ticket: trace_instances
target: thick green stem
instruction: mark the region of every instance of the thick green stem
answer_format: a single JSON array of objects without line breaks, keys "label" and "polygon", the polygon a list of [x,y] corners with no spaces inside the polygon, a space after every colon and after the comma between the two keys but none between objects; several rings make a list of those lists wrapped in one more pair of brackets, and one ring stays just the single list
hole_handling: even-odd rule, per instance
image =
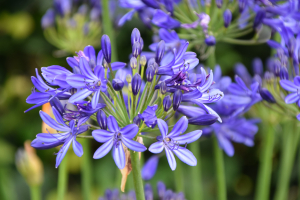
[{"label": "thick green stem", "polygon": [[215,137],[214,136],[213,141],[214,153],[216,169],[217,181],[218,200],[225,200],[227,199],[226,184],[225,176],[224,163],[223,152],[221,148],[219,148],[217,138]]},{"label": "thick green stem", "polygon": [[270,191],[270,186],[272,170],[272,158],[274,143],[274,130],[271,124],[266,122],[268,121],[264,121],[264,126],[262,126],[262,131],[263,135],[262,142],[263,146],[262,146],[259,169],[257,183],[255,198],[255,200],[264,200],[269,199]]},{"label": "thick green stem", "polygon": [[36,186],[30,186],[30,188],[31,200],[39,200],[43,199],[41,197],[41,187],[38,185],[34,185]]},{"label": "thick green stem", "polygon": [[182,170],[182,164],[180,160],[176,158],[176,171],[175,169],[174,174],[175,188],[177,192],[183,192],[184,194],[184,178]]},{"label": "thick green stem", "polygon": [[144,190],[142,177],[141,176],[141,170],[139,156],[139,152],[135,152],[130,150],[131,159],[132,167],[133,181],[136,195],[136,199],[141,200],[145,200]]},{"label": "thick green stem", "polygon": [[57,194],[57,199],[60,200],[64,200],[65,195],[67,188],[68,174],[67,165],[67,161],[68,155],[66,154],[64,158],[58,168],[58,177]]},{"label": "thick green stem", "polygon": [[284,130],[282,151],[281,158],[280,167],[279,178],[277,182],[277,188],[275,194],[275,200],[284,200],[288,199],[288,194],[290,179],[296,154],[299,138],[299,133],[294,131],[296,130],[294,129],[293,129],[295,121],[293,119],[292,123],[285,123],[284,126]]},{"label": "thick green stem", "polygon": [[83,199],[89,200],[91,197],[92,179],[91,170],[92,172],[91,161],[92,156],[90,150],[90,140],[84,139],[82,142],[83,150],[84,154],[82,158],[83,159],[82,163],[81,174],[82,179],[81,183],[82,185]]},{"label": "thick green stem", "polygon": [[215,69],[214,68],[216,64],[215,52],[215,48],[213,47],[210,47],[214,49],[211,49],[211,52],[207,60],[207,64],[211,69]]},{"label": "thick green stem", "polygon": [[202,200],[203,198],[202,194],[203,194],[201,170],[201,163],[200,146],[200,142],[198,141],[190,144],[190,149],[193,153],[197,160],[197,166],[192,167],[190,172],[191,172],[192,190],[191,199],[193,199]]},{"label": "thick green stem", "polygon": [[116,42],[113,27],[112,23],[113,21],[110,16],[109,0],[101,0],[102,8],[102,23],[104,31],[104,33],[108,35],[110,37],[112,53],[111,55],[112,57],[112,62],[116,61],[117,59]]}]

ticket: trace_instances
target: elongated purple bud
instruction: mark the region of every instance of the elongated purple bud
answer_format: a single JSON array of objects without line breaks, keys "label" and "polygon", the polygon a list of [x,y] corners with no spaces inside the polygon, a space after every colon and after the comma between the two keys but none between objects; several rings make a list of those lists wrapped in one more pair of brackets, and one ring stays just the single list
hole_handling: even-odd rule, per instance
[{"label": "elongated purple bud", "polygon": [[161,40],[158,44],[156,50],[156,54],[155,61],[159,64],[161,61],[164,55],[165,49],[165,44],[164,40]]},{"label": "elongated purple bud", "polygon": [[175,112],[178,108],[182,100],[182,94],[181,90],[177,90],[174,94],[173,99],[173,109]]},{"label": "elongated purple bud", "polygon": [[214,36],[210,35],[211,36],[208,36],[205,40],[206,45],[209,46],[214,46],[216,44],[216,40]]},{"label": "elongated purple bud", "polygon": [[160,90],[161,94],[164,94],[162,95],[166,94],[167,90],[167,86],[165,81],[164,81],[162,82],[161,82],[160,86]]},{"label": "elongated purple bud", "polygon": [[276,101],[273,95],[265,88],[261,88],[259,92],[262,98],[268,102],[271,103],[276,103]]},{"label": "elongated purple bud", "polygon": [[105,111],[99,110],[97,114],[97,121],[101,129],[106,130],[107,130],[107,118],[104,112]]},{"label": "elongated purple bud", "polygon": [[152,82],[153,78],[155,74],[154,66],[148,66],[146,70],[146,76],[147,82]]},{"label": "elongated purple bud", "polygon": [[168,95],[169,96],[165,96],[163,100],[163,107],[165,112],[167,112],[170,108],[172,104],[171,97]]},{"label": "elongated purple bud", "polygon": [[225,27],[227,28],[231,23],[232,19],[232,14],[230,10],[228,9],[226,9],[223,14],[224,26]]},{"label": "elongated purple bud", "polygon": [[157,169],[159,158],[158,156],[154,155],[155,156],[151,156],[146,162],[143,167],[141,172],[142,176],[143,179],[146,180],[150,180],[155,174]]},{"label": "elongated purple bud", "polygon": [[247,2],[247,0],[238,0],[239,11],[241,14],[244,10],[246,6]]},{"label": "elongated purple bud", "polygon": [[171,13],[172,17],[173,16],[174,8],[173,3],[175,2],[168,0],[164,0],[164,4],[167,11]]},{"label": "elongated purple bud", "polygon": [[203,115],[202,115],[188,119],[189,124],[198,125],[205,126],[210,125],[216,122],[218,118],[217,116],[210,114],[205,114]]},{"label": "elongated purple bud", "polygon": [[137,126],[141,126],[140,125],[141,120],[139,116],[135,116],[133,119],[133,123],[137,125]]},{"label": "elongated purple bud", "polygon": [[217,7],[220,8],[221,8],[223,4],[223,0],[215,0],[216,2]]},{"label": "elongated purple bud", "polygon": [[47,29],[46,28],[54,26],[55,22],[55,13],[53,9],[48,9],[44,15],[41,20],[41,25],[43,29]]},{"label": "elongated purple bud", "polygon": [[254,74],[256,74],[260,76],[263,76],[263,64],[260,58],[255,58],[252,62],[252,66]]},{"label": "elongated purple bud", "polygon": [[153,200],[153,193],[151,185],[148,183],[149,184],[145,184],[145,190],[144,188],[145,196],[145,200]]},{"label": "elongated purple bud", "polygon": [[130,60],[130,66],[132,69],[136,69],[137,67],[137,61],[136,57],[132,57]]},{"label": "elongated purple bud", "polygon": [[131,82],[132,86],[132,91],[134,95],[137,95],[140,90],[142,82],[142,81],[141,77],[138,73],[134,75],[132,79],[132,84]]},{"label": "elongated purple bud", "polygon": [[154,0],[142,0],[143,3],[150,7],[155,9],[159,9],[160,7],[158,1]]},{"label": "elongated purple bud", "polygon": [[140,42],[141,37],[140,32],[137,28],[134,28],[131,34],[131,45],[132,47],[135,42]]},{"label": "elongated purple bud", "polygon": [[135,42],[132,47],[132,55],[137,58],[139,56],[141,52],[141,46],[139,42]]},{"label": "elongated purple bud", "polygon": [[281,80],[288,80],[289,78],[289,76],[287,68],[282,66],[281,68],[280,66],[280,71],[279,76]]},{"label": "elongated purple bud", "polygon": [[103,35],[101,39],[101,44],[103,55],[107,63],[111,63],[111,44],[109,36],[105,35]]},{"label": "elongated purple bud", "polygon": [[123,86],[124,86],[124,82],[122,80],[118,79],[113,79],[112,81],[112,85],[115,91],[119,91],[122,90]]},{"label": "elongated purple bud", "polygon": [[253,24],[253,28],[255,29],[261,24],[263,19],[265,18],[266,14],[264,9],[260,9],[256,14]]},{"label": "elongated purple bud", "polygon": [[159,198],[160,199],[164,199],[165,194],[166,190],[166,187],[164,183],[160,181],[157,183],[157,191]]}]

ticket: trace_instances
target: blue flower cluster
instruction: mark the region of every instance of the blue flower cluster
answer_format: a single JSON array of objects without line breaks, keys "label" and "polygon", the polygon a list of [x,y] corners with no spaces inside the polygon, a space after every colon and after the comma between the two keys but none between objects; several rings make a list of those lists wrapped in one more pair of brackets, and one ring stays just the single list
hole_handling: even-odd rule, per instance
[{"label": "blue flower cluster", "polygon": [[[145,196],[145,200],[151,200],[155,199],[160,200],[185,200],[185,197],[183,193],[182,192],[176,193],[171,190],[166,188],[165,184],[162,182],[158,182],[157,185],[156,189],[158,197],[156,198],[155,198],[153,190],[150,184],[145,184],[144,190]],[[119,194],[119,190],[117,189],[112,190],[108,189],[105,192],[104,196],[99,198],[99,200],[136,200],[136,196],[134,191],[130,191],[126,194]]]}]

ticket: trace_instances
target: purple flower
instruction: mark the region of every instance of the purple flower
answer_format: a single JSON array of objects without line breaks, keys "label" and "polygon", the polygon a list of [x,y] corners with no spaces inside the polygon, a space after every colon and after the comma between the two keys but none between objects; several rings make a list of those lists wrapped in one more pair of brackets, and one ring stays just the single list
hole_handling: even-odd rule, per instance
[{"label": "purple flower", "polygon": [[111,44],[110,39],[107,35],[103,35],[101,39],[101,44],[103,55],[107,63],[111,63]]},{"label": "purple flower", "polygon": [[48,9],[42,18],[41,23],[42,28],[45,29],[49,27],[50,27],[54,26],[55,22],[55,13],[53,9]]},{"label": "purple flower", "polygon": [[173,153],[182,161],[191,166],[197,166],[197,161],[194,155],[185,147],[179,146],[193,142],[199,139],[202,133],[201,129],[189,133],[183,134],[186,130],[188,126],[188,119],[184,116],[175,124],[171,132],[168,135],[168,126],[166,122],[161,119],[158,119],[157,122],[161,135],[157,137],[158,141],[154,143],[149,147],[149,151],[156,154],[162,152],[165,148],[165,152],[170,166],[173,171],[176,169],[176,161]]},{"label": "purple flower", "polygon": [[156,10],[153,15],[152,22],[154,24],[161,28],[170,29],[172,29],[180,27],[180,22],[174,19],[169,15],[161,10]]},{"label": "purple flower", "polygon": [[93,72],[87,60],[83,57],[81,57],[79,66],[82,73],[83,74],[77,74],[71,75],[67,77],[67,83],[72,86],[72,87],[77,88],[77,93],[76,93],[70,97],[69,101],[70,103],[74,103],[76,102],[84,99],[93,93],[94,93],[93,97],[92,98],[92,108],[94,108],[95,109],[98,103],[100,96],[100,92],[106,91],[106,87],[107,81],[104,76],[105,76],[104,68],[98,64],[95,68]]},{"label": "purple flower", "polygon": [[227,28],[231,23],[232,19],[232,14],[230,10],[228,9],[226,9],[223,14],[224,26],[225,27]]},{"label": "purple flower", "polygon": [[[71,94],[68,92],[66,92],[63,90],[53,88],[47,85],[42,78],[38,73],[38,71],[36,68],[36,77],[32,76],[31,79],[34,86],[34,88],[32,92],[32,94],[30,94],[26,100],[26,103],[31,104],[37,104],[25,111],[26,112],[27,112],[48,102],[50,102],[54,101],[54,98],[57,98],[61,100],[65,100],[70,98]],[[35,90],[37,89],[38,91]]]},{"label": "purple flower", "polygon": [[150,180],[155,174],[157,169],[159,158],[159,156],[153,155],[155,156],[151,156],[146,162],[143,167],[141,172],[142,174],[142,178],[145,180]]},{"label": "purple flower", "polygon": [[58,153],[57,154],[55,167],[57,168],[61,162],[63,158],[67,152],[71,144],[73,144],[72,146],[75,154],[80,158],[83,154],[83,150],[81,145],[76,139],[77,135],[87,131],[88,127],[87,125],[80,126],[76,126],[75,120],[71,120],[67,125],[62,117],[55,107],[52,107],[53,113],[55,117],[56,121],[43,111],[40,111],[40,115],[43,121],[52,128],[56,130],[62,132],[57,134],[45,133],[41,133],[37,134],[36,139],[32,141],[31,146],[37,149],[47,149],[55,147],[63,144]]},{"label": "purple flower", "polygon": [[107,124],[109,131],[98,129],[100,130],[93,130],[92,134],[95,140],[99,142],[104,144],[95,151],[93,158],[95,159],[99,159],[103,157],[112,149],[113,158],[116,164],[119,169],[123,169],[125,167],[126,159],[123,145],[130,149],[134,151],[141,152],[145,151],[147,148],[143,145],[138,142],[132,139],[137,135],[138,131],[138,126],[134,124],[130,124],[121,129],[118,125],[116,119],[112,116],[108,116]]},{"label": "purple flower", "polygon": [[217,123],[214,124],[209,127],[203,129],[203,132],[207,134],[208,133],[214,132],[218,140],[219,146],[222,150],[223,149],[228,156],[233,156],[234,154],[234,148],[231,142],[232,141],[239,143],[245,144],[246,146],[250,146],[250,147],[254,145],[254,137],[258,130],[258,128],[256,124],[259,120],[246,120],[245,118],[231,117],[223,118],[223,124]]},{"label": "purple flower", "polygon": [[155,112],[157,109],[157,105],[152,105],[154,106],[148,106],[146,110],[141,114],[139,113],[138,115],[141,120],[144,121],[144,122],[148,127],[153,128],[156,126],[157,122],[157,118]]},{"label": "purple flower", "polygon": [[286,96],[285,99],[285,103],[289,104],[296,103],[300,108],[300,76],[296,76],[294,79],[294,82],[287,80],[280,80],[279,82],[282,88],[286,90],[292,92]]}]

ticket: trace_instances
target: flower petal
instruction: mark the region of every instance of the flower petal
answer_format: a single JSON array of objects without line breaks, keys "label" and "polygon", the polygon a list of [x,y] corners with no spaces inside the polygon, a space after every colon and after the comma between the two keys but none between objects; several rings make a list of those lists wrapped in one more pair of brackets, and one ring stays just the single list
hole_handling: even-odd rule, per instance
[{"label": "flower petal", "polygon": [[130,124],[126,126],[120,130],[120,132],[122,135],[123,136],[127,138],[127,139],[131,139],[136,136],[136,133],[137,135],[139,129],[137,125],[133,124]]},{"label": "flower petal", "polygon": [[168,127],[167,123],[163,120],[162,119],[158,119],[157,122],[157,124],[161,133],[164,139],[164,136],[165,138],[168,132]]},{"label": "flower petal", "polygon": [[99,159],[103,157],[110,151],[113,146],[113,139],[110,140],[100,146],[95,152],[93,156],[94,159]]},{"label": "flower petal", "polygon": [[197,130],[190,132],[183,135],[180,135],[172,138],[172,139],[180,144],[192,143],[193,142],[199,139],[202,134],[202,130]]},{"label": "flower petal", "polygon": [[83,88],[85,87],[87,83],[91,83],[93,80],[90,79],[83,75],[79,74],[73,74],[75,75],[71,75],[67,76],[66,81],[69,85],[75,88]]},{"label": "flower petal", "polygon": [[150,146],[148,150],[153,153],[158,154],[156,153],[161,153],[163,151],[164,147],[163,142],[161,141],[157,141],[159,142],[156,142],[150,145]]},{"label": "flower petal", "polygon": [[180,118],[174,126],[172,130],[168,135],[168,137],[173,137],[181,134],[185,132],[188,126],[188,120],[186,116],[184,116]]},{"label": "flower petal", "polygon": [[143,167],[141,172],[142,176],[143,179],[145,180],[149,180],[154,176],[157,169],[159,158],[158,156],[151,156],[146,162]]},{"label": "flower petal", "polygon": [[143,152],[148,149],[145,146],[138,142],[130,139],[128,139],[124,137],[122,137],[122,142],[123,142],[125,146],[134,151],[141,152]]},{"label": "flower petal", "polygon": [[52,118],[46,113],[42,111],[40,111],[40,116],[44,122],[52,128],[53,128],[60,131],[70,131],[70,129],[71,128],[67,127],[60,125]]},{"label": "flower petal", "polygon": [[97,90],[94,94],[93,98],[92,96],[92,100],[91,104],[93,109],[95,109],[96,108],[99,101],[100,95],[100,90]]},{"label": "flower petal", "polygon": [[77,141],[76,142],[76,138],[73,139],[73,144],[72,144],[73,146],[73,150],[75,154],[79,157],[81,157],[83,154],[83,149],[81,144]]},{"label": "flower petal", "polygon": [[116,164],[119,169],[123,169],[125,166],[126,161],[124,149],[123,150],[123,146],[120,142],[120,144],[116,145],[113,146],[113,158]]},{"label": "flower petal", "polygon": [[220,148],[224,150],[227,155],[231,157],[234,155],[234,148],[232,144],[229,140],[229,139],[224,136],[220,134],[218,134],[217,137]]},{"label": "flower petal", "polygon": [[285,97],[285,103],[290,104],[294,103],[298,101],[300,97],[299,96],[297,93],[292,93],[288,95]]},{"label": "flower petal", "polygon": [[87,89],[82,89],[84,90],[77,91],[77,93],[76,93],[70,97],[69,101],[70,103],[74,103],[78,101],[82,100],[89,96],[89,95],[93,93],[94,92]]},{"label": "flower petal", "polygon": [[118,132],[120,129],[116,120],[113,116],[109,116],[107,122],[108,129],[112,132]]},{"label": "flower petal", "polygon": [[113,132],[105,131],[107,130],[98,129],[93,131],[92,130],[92,135],[96,141],[101,142],[99,143],[104,143],[108,141],[113,138],[114,134]]},{"label": "flower petal", "polygon": [[173,172],[176,168],[176,161],[173,153],[170,149],[166,148],[165,149],[165,150],[167,158],[169,165]]},{"label": "flower petal", "polygon": [[192,152],[187,149],[183,147],[179,147],[178,149],[173,150],[173,151],[178,158],[183,162],[191,166],[196,166],[197,164],[197,160],[193,154]]},{"label": "flower petal", "polygon": [[79,62],[80,69],[83,75],[86,76],[91,79],[97,80],[97,78],[92,71],[90,66],[87,60],[85,59],[87,58],[81,57],[80,60],[80,64]]},{"label": "flower petal", "polygon": [[71,137],[70,139],[66,141],[57,154],[56,161],[56,163],[55,167],[57,168],[60,164],[62,160],[66,154],[72,142],[72,141]]},{"label": "flower petal", "polygon": [[295,92],[297,92],[297,88],[298,88],[294,83],[288,80],[280,80],[279,82],[282,88],[283,88],[288,91]]}]

